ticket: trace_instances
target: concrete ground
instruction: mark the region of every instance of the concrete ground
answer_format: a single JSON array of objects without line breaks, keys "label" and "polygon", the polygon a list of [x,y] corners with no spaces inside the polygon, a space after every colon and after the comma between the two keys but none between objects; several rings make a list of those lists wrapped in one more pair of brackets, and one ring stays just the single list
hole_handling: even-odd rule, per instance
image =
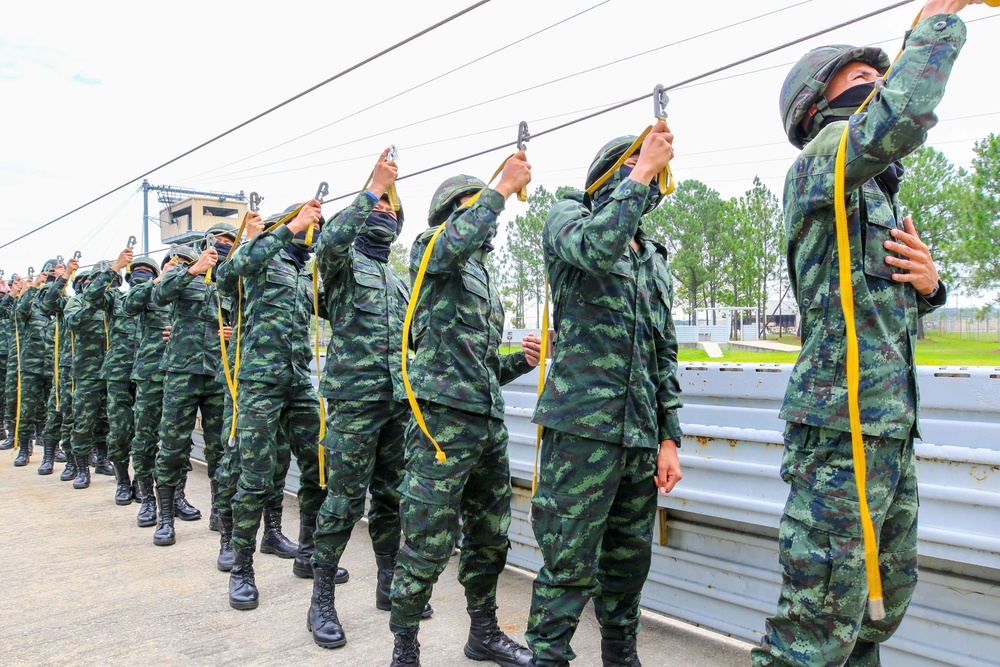
[{"label": "concrete ground", "polygon": [[[387,614],[374,609],[375,568],[365,525],[356,529],[342,563],[351,573],[350,582],[337,588],[337,608],[349,640],[345,647],[327,651],[316,646],[305,627],[312,582],[291,575],[291,561],[257,553],[256,570],[262,605],[255,611],[232,611],[227,602],[228,575],[215,569],[219,535],[208,530],[209,486],[204,466],[196,465],[188,484],[188,498],[206,517],[193,523],[177,522],[178,543],[170,547],[152,546],[152,529],[135,527],[137,505],[121,508],[113,503],[114,478],[96,475],[89,490],[76,490],[57,479],[63,464],[56,464],[56,475],[42,477],[35,474],[42,455],[37,448],[28,467],[13,468],[12,454],[0,453],[0,662],[4,665],[336,665],[346,667],[389,665],[392,645]],[[645,613],[638,651],[646,667],[673,665],[723,667],[749,664],[749,645],[677,622]],[[421,625],[422,663],[425,667],[475,666],[462,652],[468,625],[462,590],[456,579],[457,559],[453,559],[435,588],[432,601],[436,614]],[[500,582],[500,624],[522,643],[533,576],[508,567]],[[578,655],[573,667],[600,667],[599,634],[592,610],[588,610],[573,643]],[[284,533],[293,539],[297,534],[297,510],[294,498],[286,496]]]}]

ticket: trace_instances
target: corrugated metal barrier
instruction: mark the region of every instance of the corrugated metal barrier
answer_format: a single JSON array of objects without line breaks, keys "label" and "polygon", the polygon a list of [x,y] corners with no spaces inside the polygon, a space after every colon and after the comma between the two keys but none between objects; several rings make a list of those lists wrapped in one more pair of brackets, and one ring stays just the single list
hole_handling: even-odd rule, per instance
[{"label": "corrugated metal barrier", "polygon": [[[691,363],[680,365],[680,379],[685,401],[681,419],[685,435],[680,455],[685,477],[669,496],[660,496],[653,565],[644,593],[643,606],[661,613],[752,642],[759,641],[765,617],[774,611],[780,584],[777,551],[777,527],[788,488],[779,478],[784,423],[777,417],[791,365]],[[902,627],[882,651],[885,665],[907,667],[1000,665],[1000,368],[919,368],[923,439],[916,444],[921,501],[919,534],[920,584]],[[542,562],[529,523],[530,485],[534,460],[535,426],[531,423],[537,379],[537,370],[505,387],[514,495],[510,563],[536,571]],[[289,491],[297,488],[297,467],[286,480]]]}]

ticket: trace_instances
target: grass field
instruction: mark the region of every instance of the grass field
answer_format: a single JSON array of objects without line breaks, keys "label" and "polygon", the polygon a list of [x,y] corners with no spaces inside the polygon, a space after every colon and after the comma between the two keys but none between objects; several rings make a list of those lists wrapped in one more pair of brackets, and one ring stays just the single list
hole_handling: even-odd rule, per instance
[{"label": "grass field", "polygon": [[[916,359],[918,365],[941,366],[985,366],[1000,367],[1000,342],[995,341],[991,342],[960,339],[958,334],[937,334],[930,338],[919,340],[917,344]],[[736,350],[725,350],[723,359],[711,359],[702,350],[682,349],[679,353],[679,360],[687,362],[699,361],[763,363],[794,363],[798,353],[764,352],[752,352]],[[795,345],[799,343],[797,338],[785,336],[774,341]]]}]

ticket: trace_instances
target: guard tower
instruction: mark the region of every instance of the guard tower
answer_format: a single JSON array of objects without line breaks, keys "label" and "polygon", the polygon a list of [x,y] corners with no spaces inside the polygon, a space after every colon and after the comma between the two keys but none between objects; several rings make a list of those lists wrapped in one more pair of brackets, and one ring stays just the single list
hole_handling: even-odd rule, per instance
[{"label": "guard tower", "polygon": [[191,242],[200,239],[213,224],[224,221],[239,226],[243,216],[248,211],[248,203],[244,193],[206,192],[171,186],[150,185],[145,179],[142,186],[144,200],[143,205],[143,252],[148,252],[148,223],[150,219],[148,201],[148,192],[155,191],[162,206],[158,220],[152,219],[159,223],[161,240],[165,245]]}]

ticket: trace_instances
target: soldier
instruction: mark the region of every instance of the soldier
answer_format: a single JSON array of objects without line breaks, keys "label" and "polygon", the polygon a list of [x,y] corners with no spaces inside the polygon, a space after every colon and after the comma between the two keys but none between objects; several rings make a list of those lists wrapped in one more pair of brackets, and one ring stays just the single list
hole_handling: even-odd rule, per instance
[{"label": "soldier", "polygon": [[138,495],[133,488],[129,473],[130,444],[134,435],[134,410],[136,387],[131,378],[136,356],[136,317],[124,312],[124,293],[119,289],[122,280],[119,272],[126,270],[126,280],[131,282],[134,276],[129,269],[133,258],[132,248],[125,248],[115,262],[100,272],[92,272],[90,282],[84,293],[87,302],[104,313],[109,339],[109,346],[100,372],[106,384],[109,431],[107,441],[108,457],[113,467],[117,483],[115,495],[115,503],[123,506],[130,505]]},{"label": "soldier", "polygon": [[[410,415],[401,373],[402,326],[409,297],[409,282],[397,274],[389,262],[390,247],[403,225],[403,210],[394,211],[386,194],[397,176],[396,162],[386,161],[388,148],[375,166],[371,186],[325,226],[319,240],[317,255],[332,332],[321,383],[322,394],[328,401],[325,447],[328,467],[333,472],[327,483],[327,494],[316,521],[313,594],[307,621],[317,645],[330,649],[347,643],[335,606],[336,571],[355,524],[364,514],[367,489],[372,496],[367,520],[377,567],[376,608],[391,610],[390,587],[400,542],[399,489],[403,473],[404,431]],[[433,613],[428,604],[421,616],[427,618]]]},{"label": "soldier", "polygon": [[[398,554],[391,589],[390,629],[395,636],[392,667],[419,665],[418,628],[433,586],[451,556],[458,517],[462,519],[463,544],[458,577],[464,587],[471,625],[465,654],[476,660],[491,660],[505,666],[528,666],[531,653],[508,637],[497,625],[497,579],[506,564],[511,495],[507,434],[500,386],[529,371],[538,361],[539,343],[533,338],[525,340],[524,351],[501,357],[498,351],[504,322],[503,305],[485,262],[506,199],[530,182],[530,168],[522,151],[508,159],[495,190],[473,177],[463,175],[447,179],[432,196],[428,228],[415,240],[410,257],[411,274],[417,271],[434,229],[445,222],[444,232],[438,236],[427,266],[426,281],[419,295],[411,332],[415,351],[411,381],[428,428],[448,457],[443,464],[437,461],[434,447],[412,420],[408,428],[400,512],[405,544]],[[462,207],[478,192],[474,205]]]},{"label": "soldier", "polygon": [[[201,513],[182,499],[187,473],[190,469],[191,433],[200,410],[209,479],[213,477],[222,452],[221,438],[225,382],[222,376],[218,315],[220,303],[214,278],[207,283],[202,277],[217,263],[219,253],[215,247],[207,247],[190,267],[176,267],[163,275],[161,282],[154,286],[152,300],[158,306],[172,306],[169,338],[160,368],[165,371],[163,407],[160,430],[161,445],[155,464],[156,492],[159,503],[159,522],[153,538],[154,545],[167,546],[175,543],[174,517],[189,521],[200,519]],[[207,232],[234,241],[236,229],[228,223],[216,223]]]},{"label": "soldier", "polygon": [[[153,288],[161,281],[161,267],[147,257],[141,257],[132,261],[132,288],[125,294],[122,305],[124,314],[137,317],[138,337],[137,351],[131,377],[136,383],[134,434],[131,444],[132,463],[141,503],[136,522],[139,527],[150,527],[156,525],[157,517],[153,480],[163,405],[164,373],[160,368],[166,346],[162,333],[169,325],[171,307],[158,305],[152,301]],[[177,265],[186,266],[197,261],[197,254],[187,246],[174,246],[166,255],[161,266],[164,274]]]},{"label": "soldier", "polygon": [[[967,33],[957,14],[970,0],[931,0],[925,4],[919,24],[907,35],[904,50],[882,88],[880,80],[891,62],[879,48],[838,45],[813,49],[794,66],[784,82],[780,98],[782,118],[790,143],[803,150],[786,176],[784,204],[789,277],[802,317],[802,350],[791,375],[780,416],[787,421],[781,476],[791,486],[778,533],[782,586],[777,612],[769,618],[761,646],[751,653],[754,665],[879,665],[879,647],[898,628],[917,582],[917,488],[913,439],[919,436],[919,397],[913,364],[918,317],[945,303],[946,293],[927,249],[908,218],[901,220],[897,195],[903,168],[898,161],[922,145],[936,119],[934,112]],[[848,128],[845,185],[856,324],[860,353],[860,411],[867,462],[867,495],[879,551],[878,561],[884,580],[885,617],[874,621],[866,610],[865,556],[853,462],[845,371],[845,322],[842,308],[835,229],[834,163],[844,128]],[[879,91],[863,114],[853,114],[873,90]]]},{"label": "soldier", "polygon": [[[587,600],[592,598],[601,628],[603,665],[640,665],[636,649],[641,591],[650,567],[657,492],[669,492],[681,477],[677,451],[681,436],[677,410],[681,407],[677,374],[677,345],[671,313],[672,285],[665,247],[649,238],[641,228],[642,216],[651,212],[661,200],[657,175],[673,157],[672,135],[662,121],[653,127],[637,154],[630,157],[591,195],[570,189],[548,214],[541,237],[554,308],[555,349],[552,365],[533,419],[544,427],[537,490],[533,500],[532,527],[544,561],[535,582],[526,636],[537,666],[566,666],[576,656],[569,646]],[[624,135],[603,146],[587,172],[588,189],[621,159],[636,137]]]},{"label": "soldier", "polygon": [[20,347],[20,416],[16,436],[19,450],[14,462],[15,466],[26,466],[29,461],[31,445],[29,441],[36,434],[40,436],[44,428],[46,403],[51,389],[53,370],[52,332],[53,320],[43,312],[39,301],[43,288],[56,264],[56,260],[48,260],[42,270],[23,291],[16,306],[17,325],[19,329]]},{"label": "soldier", "polygon": [[[109,263],[103,260],[96,264],[82,286],[83,290],[69,299],[64,308],[64,320],[66,327],[73,337],[73,426],[71,438],[71,448],[78,474],[73,483],[73,489],[87,489],[91,481],[89,465],[92,450],[96,452],[94,472],[98,474],[113,475],[114,471],[107,458],[106,438],[108,433],[106,383],[100,375],[108,345],[108,329],[104,314],[85,300],[84,294],[91,277],[106,269]],[[57,282],[61,290],[63,285]]]},{"label": "soldier", "polygon": [[319,485],[319,400],[311,384],[312,351],[309,336],[314,297],[312,277],[304,268],[312,250],[305,237],[312,226],[317,237],[322,220],[320,202],[311,199],[292,221],[271,231],[257,233],[263,225],[257,220],[247,220],[254,228],[250,241],[238,248],[220,270],[220,283],[237,276],[243,280],[244,312],[236,407],[239,478],[232,502],[232,548],[234,558],[229,587],[229,605],[235,609],[248,610],[259,606],[259,594],[254,579],[253,556],[262,516],[280,531],[280,497],[275,507],[274,489],[283,483],[287,467],[280,471],[279,462],[294,453],[301,473],[299,490],[300,522],[313,525],[324,496]]},{"label": "soldier", "polygon": [[16,298],[7,282],[0,276],[0,417],[2,417],[0,439],[0,450],[13,449],[14,431],[12,411],[13,407],[7,398],[8,393],[7,387],[11,377],[11,366],[14,366],[14,378],[16,383],[16,354],[9,351],[15,347],[13,324],[13,314]]},{"label": "soldier", "polygon": [[[72,336],[64,321],[64,309],[68,299],[64,293],[67,272],[71,275],[78,270],[78,261],[72,258],[66,266],[57,265],[54,271],[55,281],[49,285],[40,297],[40,304],[43,312],[55,319],[54,330],[54,370],[57,375],[53,379],[52,389],[48,401],[46,422],[43,434],[43,461],[38,470],[38,474],[47,475],[52,473],[58,447],[64,431],[66,435],[64,442],[69,447],[73,419],[72,414],[72,395],[73,391],[72,370]],[[68,473],[59,477],[63,482],[76,478],[75,462],[67,467]]]}]

